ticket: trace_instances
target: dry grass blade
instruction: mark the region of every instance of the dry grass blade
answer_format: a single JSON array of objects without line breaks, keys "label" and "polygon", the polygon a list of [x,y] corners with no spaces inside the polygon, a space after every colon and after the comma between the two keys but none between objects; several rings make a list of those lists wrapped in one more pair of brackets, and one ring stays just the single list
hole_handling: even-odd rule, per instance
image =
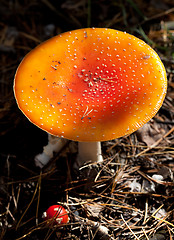
[{"label": "dry grass blade", "polygon": [[174,131],[174,127],[172,128],[161,138],[151,146],[149,147],[143,151],[137,154],[136,157],[138,157],[142,155],[148,151],[154,148],[155,147],[163,140]]},{"label": "dry grass blade", "polygon": [[149,176],[138,170],[137,172],[143,176],[145,178],[150,181],[163,185],[170,186],[174,186],[174,183],[172,182],[168,182],[157,180]]},{"label": "dry grass blade", "polygon": [[30,202],[26,208],[24,212],[18,222],[16,226],[16,231],[20,226],[21,222],[23,218],[26,214],[28,210],[33,202],[35,197],[38,190],[39,185],[39,181],[37,184],[34,192],[32,198]]},{"label": "dry grass blade", "polygon": [[124,219],[122,215],[121,216],[121,217],[123,221],[132,234],[135,238],[135,239],[139,240],[139,239],[135,234],[127,223]]},{"label": "dry grass blade", "polygon": [[158,218],[160,217],[152,216],[154,218],[160,221],[161,222],[163,222],[173,227],[174,227],[174,224],[173,224],[169,222],[164,219]]}]

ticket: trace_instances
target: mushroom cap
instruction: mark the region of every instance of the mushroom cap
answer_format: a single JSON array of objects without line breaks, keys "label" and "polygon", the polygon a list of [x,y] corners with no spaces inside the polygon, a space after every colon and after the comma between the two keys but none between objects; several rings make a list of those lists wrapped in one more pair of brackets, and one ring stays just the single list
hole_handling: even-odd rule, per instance
[{"label": "mushroom cap", "polygon": [[79,141],[104,141],[114,139],[134,132],[147,122],[157,113],[163,102],[166,93],[167,85],[166,71],[159,57],[155,51],[143,41],[127,33],[111,29],[95,28],[87,28],[64,33],[54,37],[44,42],[28,53],[19,66],[15,75],[14,88],[15,96],[19,107],[32,123],[51,134],[57,136]]},{"label": "mushroom cap", "polygon": [[52,220],[54,225],[58,225],[65,224],[69,222],[69,219],[67,211],[60,205],[53,205],[49,207],[46,211],[46,212],[43,213],[43,218],[45,221],[48,220]]}]

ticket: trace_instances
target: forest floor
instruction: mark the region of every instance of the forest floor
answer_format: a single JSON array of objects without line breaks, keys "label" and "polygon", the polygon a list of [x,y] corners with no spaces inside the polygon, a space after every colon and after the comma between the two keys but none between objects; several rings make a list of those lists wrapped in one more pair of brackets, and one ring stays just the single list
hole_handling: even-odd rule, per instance
[{"label": "forest floor", "polygon": [[[1,0],[0,5],[0,137],[0,239],[9,240],[14,240],[28,239],[33,240],[80,239],[84,240],[99,239],[147,239],[151,240],[160,239],[174,239],[174,114],[174,2],[169,0],[93,0],[61,0],[57,1],[49,0],[9,0],[11,1]],[[69,141],[62,151],[54,156],[50,163],[41,170],[33,164],[35,155],[42,152],[43,146],[47,144],[47,134],[28,121],[18,108],[13,93],[13,81],[16,69],[24,56],[38,44],[51,37],[66,31],[87,27],[106,27],[128,32],[142,39],[156,50],[165,66],[168,80],[168,91],[162,107],[156,116],[139,130],[131,135],[107,142],[102,142],[102,150],[104,158],[104,163],[87,166],[77,173],[72,170],[72,166],[77,153],[77,143]],[[57,203],[62,205],[68,210],[70,221],[65,226],[51,227],[43,222],[42,213],[51,205]],[[87,176],[92,172],[96,174],[89,180]]]}]

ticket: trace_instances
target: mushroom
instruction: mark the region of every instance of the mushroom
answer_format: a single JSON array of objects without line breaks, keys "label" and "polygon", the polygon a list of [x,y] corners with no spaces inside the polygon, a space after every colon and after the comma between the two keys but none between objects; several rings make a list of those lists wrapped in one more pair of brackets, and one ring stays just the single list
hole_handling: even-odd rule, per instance
[{"label": "mushroom", "polygon": [[23,59],[16,72],[14,84],[14,91],[18,106],[27,117],[33,123],[50,134],[62,138],[78,141],[79,154],[77,158],[77,164],[80,166],[87,162],[99,162],[103,160],[101,150],[101,141],[105,141],[121,137],[130,134],[138,129],[151,119],[157,112],[162,105],[166,92],[167,86],[167,82],[165,69],[159,57],[155,51],[143,41],[127,33],[111,29],[97,28],[87,28],[64,33],[54,37],[44,42],[34,49]]},{"label": "mushroom", "polygon": [[51,224],[56,225],[60,225],[65,224],[69,222],[69,219],[67,211],[60,205],[54,205],[50,206],[43,214],[42,217],[44,221],[49,221],[49,224],[51,220]]}]

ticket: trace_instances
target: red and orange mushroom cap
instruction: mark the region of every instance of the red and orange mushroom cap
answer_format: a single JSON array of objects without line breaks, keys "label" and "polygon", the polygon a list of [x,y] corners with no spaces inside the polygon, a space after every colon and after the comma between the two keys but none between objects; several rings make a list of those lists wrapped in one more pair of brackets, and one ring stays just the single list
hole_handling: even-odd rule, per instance
[{"label": "red and orange mushroom cap", "polygon": [[42,216],[45,221],[47,220],[51,220],[49,221],[54,225],[58,225],[65,224],[69,222],[69,219],[67,211],[60,205],[53,205],[49,207],[46,211],[46,212],[43,213],[43,216]]},{"label": "red and orange mushroom cap", "polygon": [[51,134],[73,140],[82,141],[105,141],[120,137],[133,132],[147,122],[157,113],[163,102],[166,93],[167,85],[166,73],[163,65],[157,53],[149,46],[141,40],[129,34],[117,30],[98,28],[87,28],[64,33],[53,38],[41,44],[29,53],[22,61],[16,73],[14,85],[15,96],[19,107],[29,120],[42,129]]}]

